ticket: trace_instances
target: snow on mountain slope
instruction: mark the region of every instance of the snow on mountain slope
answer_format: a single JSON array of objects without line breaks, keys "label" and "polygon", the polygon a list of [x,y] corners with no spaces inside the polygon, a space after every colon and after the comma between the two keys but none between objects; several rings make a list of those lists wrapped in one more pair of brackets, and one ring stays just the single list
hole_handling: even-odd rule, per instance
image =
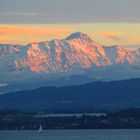
[{"label": "snow on mountain slope", "polygon": [[[133,67],[137,67],[137,76],[139,77],[140,72],[138,71],[140,67],[140,49],[130,49],[119,46],[112,46],[108,47],[97,43],[92,40],[89,36],[83,33],[77,32],[72,34],[65,39],[58,40],[58,39],[53,40],[44,42],[37,42],[31,43],[25,46],[11,45],[0,45],[0,85],[7,84],[22,82],[26,83],[27,81],[32,83],[35,80],[42,80],[42,78],[47,81],[53,79],[58,76],[61,77],[68,75],[68,76],[73,75],[81,74],[91,76],[85,70],[92,70],[96,71],[96,69],[106,69],[109,67],[116,69],[116,66],[122,65],[127,66]],[[132,76],[136,69],[133,72],[131,68],[131,74]],[[96,73],[94,73],[94,76],[91,74],[95,79],[96,77]],[[103,71],[102,74],[107,75]],[[123,70],[125,71],[125,66]],[[125,78],[130,78],[129,76]]]},{"label": "snow on mountain slope", "polygon": [[57,73],[69,71],[72,69],[83,68],[90,68],[93,66],[101,66],[108,65],[112,64],[108,57],[106,55],[102,46],[94,42],[86,35],[84,35],[80,33],[76,33],[71,35],[64,40],[53,40],[49,42],[33,43],[29,45],[28,46],[27,54],[27,58],[16,61],[17,67],[18,68],[25,68],[29,66],[31,70],[32,71],[37,72],[44,71],[48,73],[53,73],[51,72]]},{"label": "snow on mountain slope", "polygon": [[140,53],[139,55],[138,49],[136,50],[137,49],[132,49],[124,48],[120,46],[113,46],[111,47],[104,47],[104,49],[107,55],[113,64],[124,64],[122,63],[134,64],[138,62],[140,62],[139,59]]}]

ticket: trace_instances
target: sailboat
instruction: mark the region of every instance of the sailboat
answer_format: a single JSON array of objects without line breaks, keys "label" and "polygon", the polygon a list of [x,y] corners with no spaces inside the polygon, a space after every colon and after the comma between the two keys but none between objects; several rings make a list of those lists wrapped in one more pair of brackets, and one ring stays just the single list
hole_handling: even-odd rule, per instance
[{"label": "sailboat", "polygon": [[38,131],[40,134],[43,130],[42,125],[41,124]]}]

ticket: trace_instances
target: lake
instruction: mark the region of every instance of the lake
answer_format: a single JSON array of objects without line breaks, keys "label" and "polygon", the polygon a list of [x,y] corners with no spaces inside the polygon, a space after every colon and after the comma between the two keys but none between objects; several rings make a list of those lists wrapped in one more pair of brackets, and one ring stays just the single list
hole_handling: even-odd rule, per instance
[{"label": "lake", "polygon": [[0,140],[140,140],[140,129],[134,130],[129,130],[125,129],[121,130],[122,129],[118,130],[117,129],[115,130],[44,130],[44,131],[40,133],[37,131],[0,131]]}]

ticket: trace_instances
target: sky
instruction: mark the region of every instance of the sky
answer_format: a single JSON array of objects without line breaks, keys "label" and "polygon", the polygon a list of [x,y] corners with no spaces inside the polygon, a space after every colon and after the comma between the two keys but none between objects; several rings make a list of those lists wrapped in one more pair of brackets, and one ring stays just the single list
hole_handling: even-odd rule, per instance
[{"label": "sky", "polygon": [[140,0],[0,0],[0,43],[6,43],[26,44],[33,41],[38,41],[49,40],[55,38],[64,38],[69,34],[73,32],[78,31],[84,32],[88,34],[95,40],[106,45],[114,44],[131,45],[139,45],[140,43]]}]

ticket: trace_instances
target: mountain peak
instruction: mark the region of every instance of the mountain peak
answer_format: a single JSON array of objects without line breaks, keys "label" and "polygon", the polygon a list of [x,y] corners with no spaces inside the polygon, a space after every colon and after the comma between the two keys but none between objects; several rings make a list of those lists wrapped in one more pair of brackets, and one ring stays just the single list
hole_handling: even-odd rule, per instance
[{"label": "mountain peak", "polygon": [[92,41],[92,40],[87,34],[80,32],[76,32],[74,33],[73,33],[66,38],[66,40],[70,40],[80,38],[85,40]]}]

